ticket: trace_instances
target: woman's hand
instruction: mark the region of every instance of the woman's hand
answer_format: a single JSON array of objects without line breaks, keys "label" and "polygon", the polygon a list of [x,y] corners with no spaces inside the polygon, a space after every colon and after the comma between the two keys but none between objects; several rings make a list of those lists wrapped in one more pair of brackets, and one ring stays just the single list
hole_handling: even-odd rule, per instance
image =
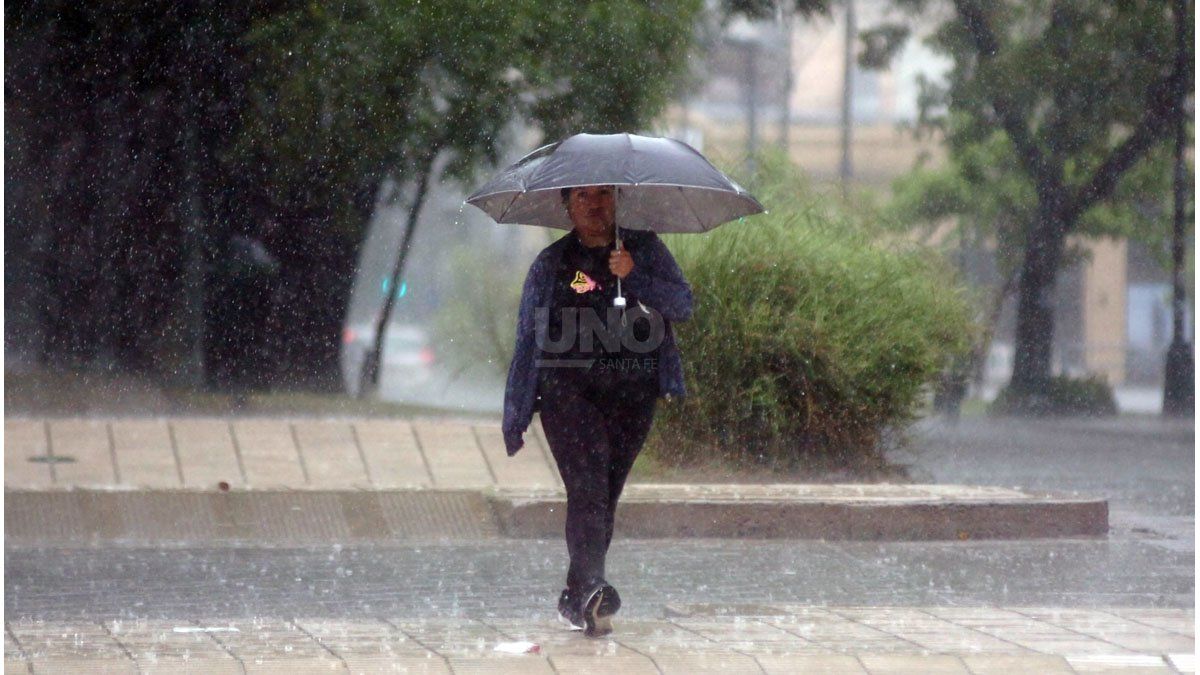
[{"label": "woman's hand", "polygon": [[619,278],[623,279],[634,269],[633,258],[626,248],[619,250],[615,250],[610,253],[609,263],[610,271]]}]

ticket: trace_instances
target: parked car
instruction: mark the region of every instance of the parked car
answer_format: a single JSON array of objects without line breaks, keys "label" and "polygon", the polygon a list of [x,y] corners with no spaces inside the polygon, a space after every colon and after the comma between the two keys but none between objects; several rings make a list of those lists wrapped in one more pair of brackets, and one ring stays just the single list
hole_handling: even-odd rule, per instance
[{"label": "parked car", "polygon": [[[405,388],[422,384],[432,377],[436,359],[427,331],[419,325],[393,323],[385,329],[381,362],[380,381],[387,381],[391,388]],[[375,322],[363,322],[345,326],[342,334],[341,367],[346,392],[357,396],[360,375],[368,352],[374,345]]]}]

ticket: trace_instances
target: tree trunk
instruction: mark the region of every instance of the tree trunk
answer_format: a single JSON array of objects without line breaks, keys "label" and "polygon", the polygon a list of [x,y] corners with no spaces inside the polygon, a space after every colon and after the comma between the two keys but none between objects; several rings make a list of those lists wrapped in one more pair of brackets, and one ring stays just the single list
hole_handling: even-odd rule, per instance
[{"label": "tree trunk", "polygon": [[1051,362],[1054,328],[1054,298],[1055,278],[1062,256],[1066,233],[1070,228],[1055,208],[1044,200],[1039,205],[1037,220],[1026,242],[1021,274],[1018,284],[1018,302],[1014,360],[1010,391],[1018,402],[1017,409],[1037,406],[1039,394],[1046,390],[1051,374]]},{"label": "tree trunk", "polygon": [[341,331],[354,272],[355,246],[331,229],[332,215],[308,212],[281,216],[276,233],[267,239],[268,248],[279,257],[281,265],[280,276],[276,279],[267,331],[269,335],[262,351],[271,362],[267,379],[272,388],[290,388],[332,393],[341,390],[339,362]]},{"label": "tree trunk", "polygon": [[427,193],[437,154],[436,148],[424,161],[410,206],[404,234],[390,280],[384,306],[376,323],[373,343],[361,367],[356,398],[365,399],[378,388],[379,374],[386,328],[390,322],[396,296],[402,282],[406,261],[414,239],[414,234]]}]

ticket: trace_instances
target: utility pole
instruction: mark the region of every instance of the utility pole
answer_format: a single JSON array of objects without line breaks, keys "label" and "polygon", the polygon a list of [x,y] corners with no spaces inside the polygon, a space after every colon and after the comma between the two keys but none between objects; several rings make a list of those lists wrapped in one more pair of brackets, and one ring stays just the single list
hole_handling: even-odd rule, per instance
[{"label": "utility pole", "polygon": [[782,3],[780,18],[782,26],[784,45],[784,84],[780,120],[779,143],[786,156],[790,153],[790,138],[791,114],[790,101],[794,85],[793,72],[793,45],[794,7],[789,3]]},{"label": "utility pole", "polygon": [[757,79],[758,43],[754,38],[744,42],[746,59],[745,87],[747,122],[747,153],[753,169],[755,155],[757,151],[758,140],[757,121]]},{"label": "utility pole", "polygon": [[[1186,304],[1186,289],[1183,268],[1185,228],[1188,194],[1186,159],[1187,139],[1186,120],[1191,116],[1187,114],[1187,88],[1189,83],[1179,77],[1174,97],[1175,111],[1174,215],[1172,247],[1173,294],[1172,303],[1173,338],[1166,356],[1163,409],[1163,416],[1193,415],[1195,410],[1194,367],[1194,355],[1192,347],[1184,333],[1184,311]],[[1187,11],[1188,0],[1174,0],[1176,51],[1176,68],[1182,70],[1188,34],[1192,24]]]},{"label": "utility pole", "polygon": [[853,123],[852,115],[853,101],[853,86],[854,52],[856,26],[854,0],[846,0],[846,24],[844,53],[842,112],[841,160],[840,173],[843,197],[848,199],[849,183],[852,177],[851,151]]}]

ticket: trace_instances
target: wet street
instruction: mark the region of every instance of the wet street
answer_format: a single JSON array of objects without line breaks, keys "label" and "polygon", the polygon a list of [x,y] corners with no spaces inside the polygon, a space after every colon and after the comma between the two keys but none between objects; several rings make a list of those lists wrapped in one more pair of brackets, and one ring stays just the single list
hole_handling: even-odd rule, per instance
[{"label": "wet street", "polygon": [[1026,490],[1105,498],[1109,503],[1111,536],[1115,539],[1135,537],[1180,550],[1195,552],[1195,430],[1191,420],[1164,423],[1155,417],[1127,416],[1103,420],[992,420],[985,418],[964,419],[954,426],[933,417],[913,425],[910,449],[890,454],[892,461],[908,465],[913,482],[1003,486]]},{"label": "wet street", "polygon": [[[565,569],[565,546],[559,541],[505,541],[474,545],[389,546],[310,549],[212,548],[153,549],[137,548],[6,550],[5,608],[8,619],[149,618],[224,616],[290,616],[545,617],[552,611]],[[808,605],[1136,607],[1192,607],[1194,597],[1193,554],[1147,540],[1112,538],[1106,541],[863,543],[686,540],[618,541],[609,555],[608,577],[621,591],[628,616],[659,617],[666,603],[796,603]]]},{"label": "wet street", "polygon": [[[1104,539],[924,542],[859,542],[617,539],[609,556],[608,577],[622,592],[628,617],[660,617],[668,603],[796,603],[808,605],[1122,607],[1192,607],[1194,603],[1194,463],[1191,430],[1149,430],[1129,422],[1112,428],[1069,424],[965,421],[956,428],[927,423],[916,430],[920,452],[895,456],[910,463],[915,481],[997,485],[1108,497],[1111,509],[1111,534]],[[542,617],[551,612],[564,574],[567,553],[561,540],[494,540],[489,542],[297,548],[191,547],[5,548],[5,608],[7,617],[50,619],[201,616],[297,616]]]}]

